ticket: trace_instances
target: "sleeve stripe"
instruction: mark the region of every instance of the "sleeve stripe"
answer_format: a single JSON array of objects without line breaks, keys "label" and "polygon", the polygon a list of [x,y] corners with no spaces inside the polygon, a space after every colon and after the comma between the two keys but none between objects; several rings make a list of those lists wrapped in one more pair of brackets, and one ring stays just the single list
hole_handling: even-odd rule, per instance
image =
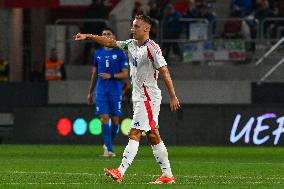
[{"label": "sleeve stripe", "polygon": [[157,54],[160,54],[160,49],[156,43],[152,40],[149,41],[150,44],[155,50]]},{"label": "sleeve stripe", "polygon": [[147,47],[147,55],[150,61],[154,64],[154,59],[152,55],[148,46]]}]

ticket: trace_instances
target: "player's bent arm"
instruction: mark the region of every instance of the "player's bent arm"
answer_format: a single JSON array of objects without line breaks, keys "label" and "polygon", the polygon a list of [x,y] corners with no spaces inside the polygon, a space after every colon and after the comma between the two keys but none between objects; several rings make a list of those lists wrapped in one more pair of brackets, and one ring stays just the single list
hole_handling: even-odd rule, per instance
[{"label": "player's bent arm", "polygon": [[124,68],[125,69],[121,69],[123,70],[119,73],[113,75],[113,77],[117,79],[121,79],[128,78],[128,69]]},{"label": "player's bent arm", "polygon": [[176,96],[175,91],[173,85],[172,79],[171,79],[169,71],[167,67],[168,66],[164,66],[160,68],[159,67],[159,72],[162,74],[164,82],[168,91],[170,98],[175,98]]},{"label": "player's bent arm", "polygon": [[170,107],[172,111],[175,111],[179,109],[180,107],[179,101],[175,93],[175,91],[172,80],[170,76],[169,70],[168,70],[167,66],[162,66],[164,67],[159,68],[159,72],[162,74],[163,78],[165,84],[170,97]]},{"label": "player's bent arm", "polygon": [[104,36],[101,36],[89,34],[81,34],[79,33],[74,36],[72,36],[76,39],[74,40],[84,40],[89,39],[95,41],[95,42],[100,44],[101,45],[112,48],[117,47],[116,42],[116,40],[108,38]]}]

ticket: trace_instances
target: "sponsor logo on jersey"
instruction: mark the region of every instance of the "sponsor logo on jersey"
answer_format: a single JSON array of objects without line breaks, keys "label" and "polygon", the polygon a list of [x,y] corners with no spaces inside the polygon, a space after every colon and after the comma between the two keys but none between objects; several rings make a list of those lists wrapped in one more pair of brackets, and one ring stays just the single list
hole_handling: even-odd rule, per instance
[{"label": "sponsor logo on jersey", "polygon": [[117,55],[115,54],[113,55],[112,56],[112,57],[114,60],[117,59]]}]

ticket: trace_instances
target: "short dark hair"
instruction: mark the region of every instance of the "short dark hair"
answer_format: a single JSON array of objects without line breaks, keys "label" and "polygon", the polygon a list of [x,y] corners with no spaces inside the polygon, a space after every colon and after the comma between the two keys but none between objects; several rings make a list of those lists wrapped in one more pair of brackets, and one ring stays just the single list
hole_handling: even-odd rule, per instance
[{"label": "short dark hair", "polygon": [[151,17],[141,14],[140,15],[136,15],[135,18],[135,19],[139,19],[142,20],[147,23],[151,26],[152,26],[154,22],[153,21]]},{"label": "short dark hair", "polygon": [[109,27],[104,27],[106,28],[103,28],[102,32],[106,30],[111,31],[114,36],[115,34],[115,33],[113,29]]}]

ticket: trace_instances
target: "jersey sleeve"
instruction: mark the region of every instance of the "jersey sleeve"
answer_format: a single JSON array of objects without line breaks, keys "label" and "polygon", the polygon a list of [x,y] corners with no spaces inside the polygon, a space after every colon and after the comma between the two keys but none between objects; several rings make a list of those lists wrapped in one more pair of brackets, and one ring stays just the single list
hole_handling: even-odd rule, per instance
[{"label": "jersey sleeve", "polygon": [[162,54],[160,47],[155,43],[151,42],[152,43],[147,46],[148,56],[149,60],[150,59],[153,64],[154,68],[158,69],[162,67],[167,65],[166,61]]},{"label": "jersey sleeve", "polygon": [[128,48],[130,44],[131,44],[133,40],[131,39],[124,41],[116,41],[116,45],[121,49],[125,51],[128,51]]},{"label": "jersey sleeve", "polygon": [[124,52],[122,50],[120,53],[120,65],[121,69],[129,68],[128,67],[128,59]]}]

